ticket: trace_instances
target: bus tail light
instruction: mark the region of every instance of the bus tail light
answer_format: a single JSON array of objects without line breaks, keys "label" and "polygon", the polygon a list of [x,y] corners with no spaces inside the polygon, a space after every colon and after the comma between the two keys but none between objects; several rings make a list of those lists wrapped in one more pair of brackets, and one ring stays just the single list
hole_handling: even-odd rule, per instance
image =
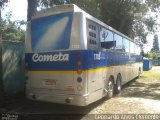
[{"label": "bus tail light", "polygon": [[75,64],[79,67],[82,65],[80,61],[79,61]]},{"label": "bus tail light", "polygon": [[79,60],[82,56],[80,53],[77,53],[76,56]]},{"label": "bus tail light", "polygon": [[82,74],[82,70],[80,69],[78,69],[77,72],[78,75],[81,75]]},{"label": "bus tail light", "polygon": [[82,56],[81,53],[77,53],[76,56],[76,57],[78,60],[76,63],[77,70],[77,74],[80,75],[82,74],[82,68],[81,70],[82,65],[81,60]]},{"label": "bus tail light", "polygon": [[82,86],[80,85],[78,85],[77,88],[78,91],[81,91],[82,90]]},{"label": "bus tail light", "polygon": [[82,82],[82,78],[80,77],[78,77],[77,80],[77,82],[81,83]]}]

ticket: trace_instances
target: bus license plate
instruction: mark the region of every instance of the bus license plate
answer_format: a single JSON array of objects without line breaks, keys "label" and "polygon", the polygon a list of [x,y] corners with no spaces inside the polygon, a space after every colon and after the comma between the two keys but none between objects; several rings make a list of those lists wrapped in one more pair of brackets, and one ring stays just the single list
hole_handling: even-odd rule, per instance
[{"label": "bus license plate", "polygon": [[47,79],[49,80],[45,80],[45,84],[43,85],[50,86],[56,85],[56,81],[55,80],[51,80]]}]

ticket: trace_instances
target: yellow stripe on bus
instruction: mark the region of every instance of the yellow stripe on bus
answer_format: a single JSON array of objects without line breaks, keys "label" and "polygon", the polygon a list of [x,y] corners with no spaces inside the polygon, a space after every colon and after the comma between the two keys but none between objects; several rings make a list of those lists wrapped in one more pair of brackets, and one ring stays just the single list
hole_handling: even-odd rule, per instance
[{"label": "yellow stripe on bus", "polygon": [[109,68],[107,67],[101,67],[103,68],[99,68],[87,70],[83,71],[86,73],[91,73],[99,71],[107,70]]},{"label": "yellow stripe on bus", "polygon": [[[76,72],[77,74],[77,71],[27,71],[28,74],[72,74]],[[125,66],[126,65],[122,65],[118,66],[114,66],[104,67],[93,69],[87,70],[83,70],[82,74],[83,73],[93,73],[98,71],[102,71],[114,68]]]}]

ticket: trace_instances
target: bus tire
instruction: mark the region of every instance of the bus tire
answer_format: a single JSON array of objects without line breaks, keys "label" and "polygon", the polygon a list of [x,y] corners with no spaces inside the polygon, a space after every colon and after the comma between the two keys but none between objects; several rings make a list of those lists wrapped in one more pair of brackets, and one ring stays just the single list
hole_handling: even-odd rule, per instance
[{"label": "bus tire", "polygon": [[116,94],[120,93],[120,92],[122,88],[122,78],[120,74],[118,74],[117,77],[115,86],[115,90],[114,90]]},{"label": "bus tire", "polygon": [[108,90],[107,94],[107,98],[109,98],[109,99],[113,97],[114,91],[114,78],[112,77],[110,77],[108,82],[107,85],[107,92]]}]

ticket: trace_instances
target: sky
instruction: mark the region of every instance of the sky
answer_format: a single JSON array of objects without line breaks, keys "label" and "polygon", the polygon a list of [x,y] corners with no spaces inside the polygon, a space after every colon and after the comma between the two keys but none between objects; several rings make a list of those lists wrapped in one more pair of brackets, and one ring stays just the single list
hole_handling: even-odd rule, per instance
[{"label": "sky", "polygon": [[27,0],[10,0],[10,1],[2,12],[2,18],[4,16],[6,12],[8,12],[12,11],[12,15],[13,15],[11,19],[12,20],[27,20]]},{"label": "sky", "polygon": [[[2,17],[4,17],[5,13],[8,12],[12,11],[12,16],[11,20],[27,20],[27,0],[10,0],[10,1],[7,5],[7,6],[2,12]],[[150,51],[151,47],[152,49],[153,41],[153,37],[155,36],[151,35],[148,35],[147,40],[148,42],[145,46],[144,44],[144,49],[145,53],[149,51]],[[159,42],[159,46],[160,44],[160,29],[159,27],[159,32],[155,34],[158,34]],[[159,21],[159,25],[160,23],[160,13],[159,16],[157,20]],[[25,28],[26,27],[22,28],[25,29]]]}]

